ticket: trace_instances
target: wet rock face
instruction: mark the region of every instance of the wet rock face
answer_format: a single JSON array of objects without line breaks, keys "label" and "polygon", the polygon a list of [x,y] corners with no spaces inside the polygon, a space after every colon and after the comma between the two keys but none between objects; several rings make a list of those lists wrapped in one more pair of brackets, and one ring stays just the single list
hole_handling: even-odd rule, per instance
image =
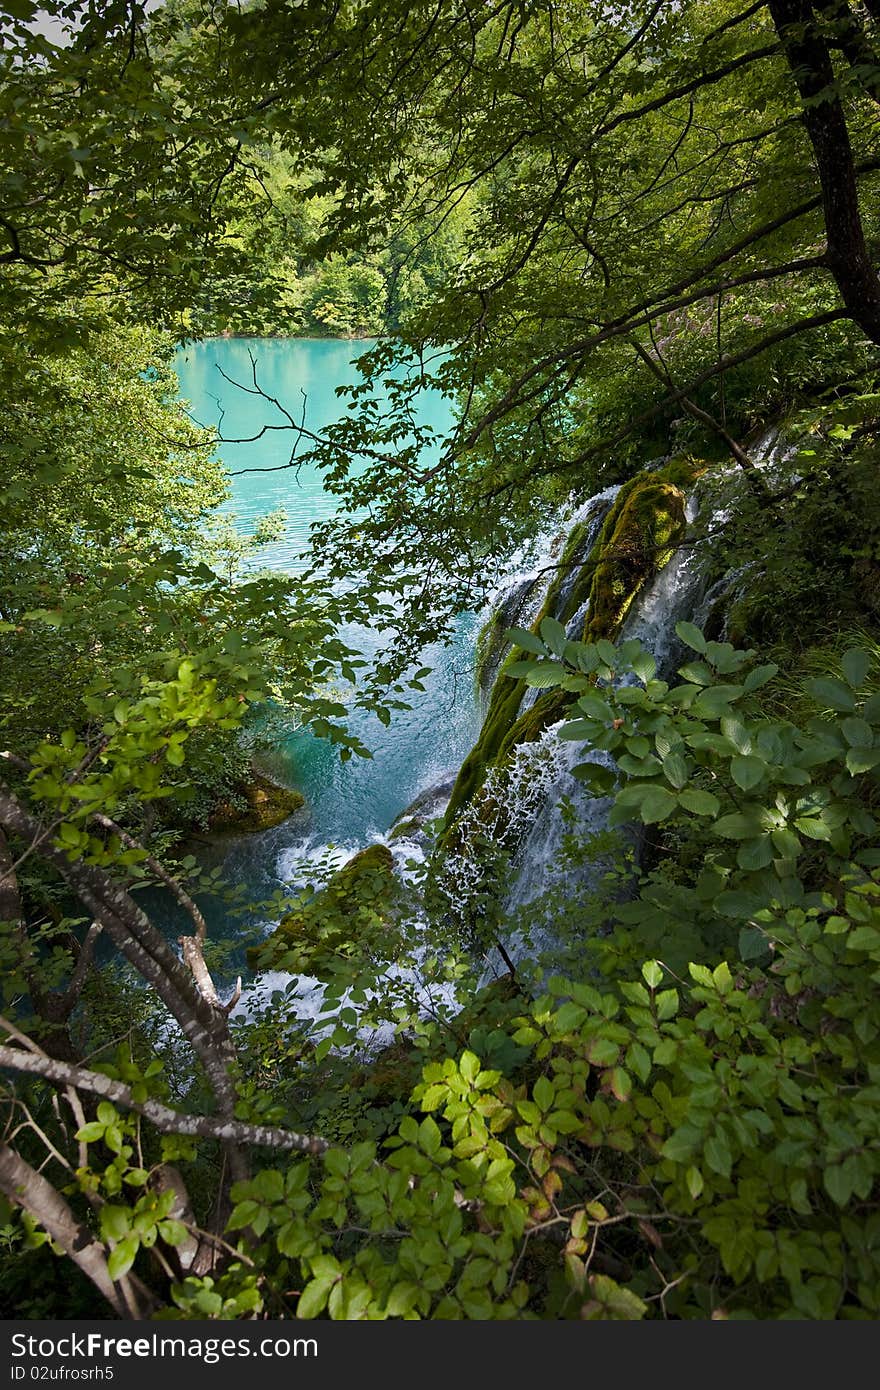
[{"label": "wet rock face", "polygon": [[392,841],[411,840],[426,851],[434,844],[430,824],[444,815],[456,780],[452,777],[435,784],[418,794],[412,802],[397,818],[390,829],[388,838]]}]

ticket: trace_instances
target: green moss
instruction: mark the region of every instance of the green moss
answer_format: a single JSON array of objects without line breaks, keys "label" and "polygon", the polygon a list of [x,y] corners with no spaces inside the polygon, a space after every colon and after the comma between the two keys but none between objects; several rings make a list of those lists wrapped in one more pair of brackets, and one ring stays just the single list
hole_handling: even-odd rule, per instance
[{"label": "green moss", "polygon": [[619,629],[634,599],[646,582],[666,564],[686,534],[685,497],[678,487],[652,474],[629,490],[621,505],[616,506],[607,520],[598,544],[598,556],[591,582],[589,606],[583,639],[592,641],[612,637]]},{"label": "green moss", "polygon": [[400,821],[396,822],[388,833],[388,838],[394,840],[403,839],[409,837],[421,829],[421,821],[416,817],[408,817]]},{"label": "green moss", "polygon": [[[684,486],[691,485],[703,467],[692,459],[678,458],[658,470],[646,470],[622,486],[588,555],[583,555],[591,525],[585,520],[571,529],[557,570],[532,629],[537,634],[544,616],[552,616],[566,626],[589,598],[584,640],[615,637],[637,593],[669,560],[686,531]],[[533,741],[564,714],[572,696],[560,690],[544,692],[523,715],[519,713],[526,687],[525,682],[507,675],[510,666],[529,654],[514,648],[502,664],[492,689],[489,706],[477,743],[463,763],[446,812],[447,833],[463,807],[475,797],[491,768],[498,765],[518,743]],[[574,584],[569,582],[576,566]]]},{"label": "green moss", "polygon": [[235,798],[220,803],[212,813],[209,822],[209,830],[235,834],[248,834],[270,829],[280,824],[304,805],[304,798],[298,791],[281,787],[257,773],[253,773],[248,781],[237,788]]},{"label": "green moss", "polygon": [[395,874],[392,852],[385,845],[376,844],[358,852],[334,873],[325,885],[284,918],[268,939],[248,952],[249,963],[265,967],[269,965],[299,973],[319,973],[322,961],[332,957],[349,956],[372,943],[380,950],[382,937],[387,938],[396,919],[401,887]]}]

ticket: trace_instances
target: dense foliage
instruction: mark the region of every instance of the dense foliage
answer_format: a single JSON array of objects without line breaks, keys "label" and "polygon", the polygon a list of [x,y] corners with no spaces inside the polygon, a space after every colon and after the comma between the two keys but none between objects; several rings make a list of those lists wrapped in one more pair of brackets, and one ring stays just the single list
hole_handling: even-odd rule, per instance
[{"label": "dense foliage", "polygon": [[[436,1318],[876,1318],[880,1312],[880,851],[877,847],[880,753],[877,180],[879,7],[803,0],[497,4],[473,0],[335,3],[53,3],[48,33],[30,0],[0,4],[0,387],[5,478],[0,565],[0,957],[3,967],[0,1299],[17,1316]],[[309,725],[347,757],[368,754],[345,724],[353,703],[388,721],[425,674],[418,655],[548,519],[611,483],[625,484],[593,546],[550,584],[539,617],[506,633],[489,718],[443,823],[419,827],[432,852],[398,879],[390,850],[368,849],[317,887],[261,905],[279,929],[248,952],[252,974],[287,968],[296,978],[241,1016],[211,978],[226,945],[209,939],[212,905],[242,903],[179,845],[185,829],[242,798],[253,740],[274,721]],[[295,578],[253,565],[286,518],[271,512],[246,536],[233,520],[217,442],[176,403],[173,343],[213,331],[379,337],[340,423],[316,437],[286,416],[298,453],[320,464],[340,510],[316,535],[309,571]],[[520,848],[498,790],[515,770],[530,815],[549,724],[562,721],[559,740],[584,748],[574,775],[609,806],[608,830],[594,839],[568,804],[563,875],[517,910],[506,893]],[[715,602],[699,625],[682,620],[669,670],[619,628],[636,594],[682,547],[694,546]],[[431,385],[455,401],[455,426],[443,442],[415,422],[414,401]],[[298,1017],[295,984],[306,973],[325,985],[325,1018]],[[340,635],[353,622],[375,628],[386,645],[369,667]],[[177,949],[156,926],[149,907],[162,892],[186,924]],[[496,985],[480,987],[487,955],[507,967]],[[698,478],[703,507],[695,525],[684,507]]]}]

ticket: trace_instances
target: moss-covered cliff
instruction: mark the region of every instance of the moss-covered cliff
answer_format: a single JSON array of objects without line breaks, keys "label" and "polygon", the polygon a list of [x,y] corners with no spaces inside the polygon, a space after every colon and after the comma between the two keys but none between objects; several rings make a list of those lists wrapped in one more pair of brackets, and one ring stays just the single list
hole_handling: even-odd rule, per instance
[{"label": "moss-covered cliff", "polygon": [[[569,635],[581,641],[615,637],[635,597],[668,561],[686,533],[685,491],[701,470],[697,462],[682,457],[659,469],[642,472],[621,488],[609,508],[595,540],[595,514],[579,522],[570,533],[555,575],[530,630],[538,633],[542,620],[550,615],[568,629],[583,609],[583,625]],[[446,814],[446,831],[481,787],[490,769],[502,763],[516,745],[532,741],[563,715],[571,697],[561,689],[540,693],[525,710],[520,710],[528,687],[523,680],[506,674],[511,666],[528,654],[515,647],[501,664],[493,686],[486,715],[477,743],[462,765]]]}]

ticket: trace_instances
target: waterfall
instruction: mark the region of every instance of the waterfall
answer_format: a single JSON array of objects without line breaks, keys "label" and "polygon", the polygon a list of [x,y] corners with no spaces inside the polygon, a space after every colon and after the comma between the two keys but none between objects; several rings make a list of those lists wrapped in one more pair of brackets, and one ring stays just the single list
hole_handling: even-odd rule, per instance
[{"label": "waterfall", "polygon": [[[579,843],[589,846],[606,830],[612,799],[595,795],[573,775],[572,769],[588,757],[607,764],[608,756],[559,737],[562,720],[546,730],[538,741],[518,747],[510,769],[492,770],[497,783],[490,789],[505,808],[497,818],[510,826],[506,841],[514,846],[502,915],[515,924],[518,917],[531,919],[528,945],[517,930],[504,947],[516,964],[526,955],[554,942],[551,923],[542,924],[541,900],[552,894],[557,908],[562,900],[572,905],[594,893],[609,861],[600,854],[575,863],[565,854],[566,838],[575,828]],[[674,626],[684,618],[700,621],[700,607],[705,595],[705,564],[699,543],[682,545],[635,599],[619,633],[619,641],[636,638],[656,657],[658,678],[668,679],[684,656]],[[504,972],[506,965],[493,950],[484,980]],[[576,639],[583,628],[586,606],[568,626],[569,639]],[[520,773],[520,759],[522,768],[543,762],[543,774],[531,782]],[[687,502],[686,517],[690,528],[700,509],[695,492]],[[467,890],[468,866],[457,864],[451,868],[462,889]]]},{"label": "waterfall", "polygon": [[[408,962],[386,966],[379,988],[388,999],[399,989],[423,989],[419,963],[436,955],[438,945],[421,897],[421,874],[430,864],[433,887],[439,890],[452,939],[478,944],[481,923],[498,920],[511,924],[505,948],[515,963],[555,943],[554,922],[567,907],[574,922],[578,904],[595,901],[610,860],[602,840],[612,800],[594,795],[572,772],[587,757],[607,762],[607,755],[558,737],[564,720],[555,712],[552,723],[513,745],[501,760],[487,768],[478,797],[464,804],[455,822],[455,835],[437,855],[431,838],[430,822],[443,811],[451,788],[446,768],[442,782],[424,765],[423,791],[386,834],[374,834],[329,846],[320,835],[302,839],[279,856],[279,877],[287,882],[320,881],[322,868],[337,867],[369,842],[384,844],[392,852],[397,879],[413,890],[406,911],[414,944]],[[510,626],[533,627],[541,615],[561,620],[570,640],[581,640],[589,610],[586,577],[595,570],[595,549],[620,489],[613,487],[596,494],[519,554],[487,607],[477,653],[477,692],[485,706],[508,650],[504,634]],[[621,640],[637,638],[655,655],[659,677],[668,678],[683,657],[674,626],[683,617],[700,620],[700,606],[705,596],[704,547],[690,534],[699,509],[695,488],[684,512],[689,535],[658,573],[636,593],[618,634]],[[273,974],[262,978],[262,987],[296,988],[298,1016],[333,1020],[324,1012],[325,992],[317,980]],[[454,987],[435,979],[424,999],[428,1013],[443,1005],[455,1012]],[[507,969],[498,952],[489,948],[484,982]],[[531,710],[541,690],[526,686],[513,718]],[[372,1034],[373,1048],[392,1040],[393,1026]],[[580,847],[574,857],[567,852],[574,842]],[[338,1008],[353,1004],[347,996]],[[528,937],[518,929],[528,924]]]}]

